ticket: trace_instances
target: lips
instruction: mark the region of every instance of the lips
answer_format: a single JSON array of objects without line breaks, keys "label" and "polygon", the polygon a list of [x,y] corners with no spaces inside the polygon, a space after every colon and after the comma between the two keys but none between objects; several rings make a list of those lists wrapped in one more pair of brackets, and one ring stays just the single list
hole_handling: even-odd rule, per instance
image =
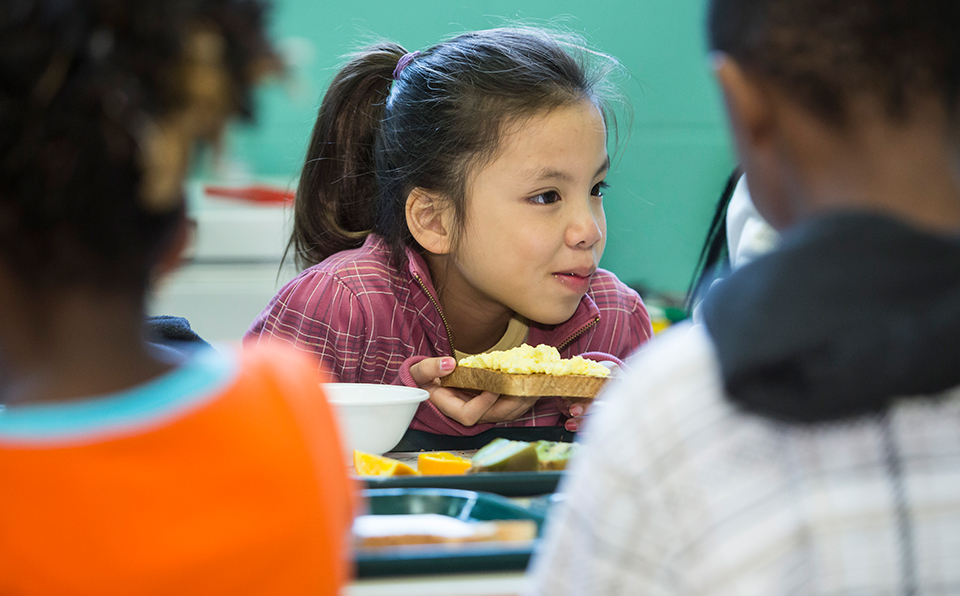
[{"label": "lips", "polygon": [[567,270],[569,271],[556,272],[555,275],[572,277],[584,279],[588,279],[592,276],[596,269],[593,268],[577,268],[579,269]]},{"label": "lips", "polygon": [[594,269],[583,268],[571,271],[558,272],[554,273],[554,277],[561,283],[578,293],[586,292],[588,288]]}]

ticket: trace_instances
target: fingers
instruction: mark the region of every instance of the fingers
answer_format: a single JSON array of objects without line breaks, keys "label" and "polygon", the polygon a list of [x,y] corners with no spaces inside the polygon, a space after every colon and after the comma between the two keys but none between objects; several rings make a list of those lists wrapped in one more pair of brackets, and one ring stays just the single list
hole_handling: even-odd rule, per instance
[{"label": "fingers", "polygon": [[481,418],[480,422],[498,422],[514,420],[518,418],[529,410],[535,404],[539,397],[501,395],[496,403]]},{"label": "fingers", "polygon": [[472,426],[478,423],[491,407],[497,402],[499,395],[491,392],[485,391],[471,398],[463,394],[447,389],[440,388],[431,392],[430,401],[446,416],[466,426]]},{"label": "fingers", "polygon": [[569,405],[569,414],[571,417],[564,422],[564,428],[569,431],[574,432],[581,430],[586,419],[585,418],[589,406],[589,402],[578,401]]},{"label": "fingers", "polygon": [[410,374],[418,386],[422,387],[440,377],[446,376],[456,368],[456,360],[451,357],[440,357],[438,358],[427,358],[410,367]]},{"label": "fingers", "polygon": [[484,392],[472,397],[456,390],[440,387],[436,380],[451,373],[456,367],[456,361],[453,357],[426,358],[410,367],[410,374],[416,384],[428,390],[430,394],[430,400],[442,414],[466,426],[474,426],[497,400],[498,395],[490,392]]},{"label": "fingers", "polygon": [[587,399],[581,399],[561,398],[559,404],[561,413],[570,417],[578,417],[586,414],[593,400]]}]

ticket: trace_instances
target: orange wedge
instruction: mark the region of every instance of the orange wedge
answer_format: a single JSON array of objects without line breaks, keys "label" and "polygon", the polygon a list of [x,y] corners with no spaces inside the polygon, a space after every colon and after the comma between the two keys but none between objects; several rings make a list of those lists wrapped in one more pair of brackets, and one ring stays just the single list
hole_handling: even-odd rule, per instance
[{"label": "orange wedge", "polygon": [[418,469],[422,475],[440,475],[463,474],[471,467],[471,460],[446,452],[437,452],[435,453],[420,453],[418,456]]},{"label": "orange wedge", "polygon": [[365,476],[389,476],[412,475],[419,475],[419,472],[407,464],[397,460],[379,455],[353,450],[354,467],[358,475]]}]

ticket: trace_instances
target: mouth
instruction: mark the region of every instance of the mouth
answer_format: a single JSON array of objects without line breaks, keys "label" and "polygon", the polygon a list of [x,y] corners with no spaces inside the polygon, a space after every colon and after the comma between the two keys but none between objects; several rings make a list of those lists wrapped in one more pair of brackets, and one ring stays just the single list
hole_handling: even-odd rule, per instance
[{"label": "mouth", "polygon": [[578,270],[557,272],[552,275],[564,286],[578,294],[581,294],[587,291],[593,274],[595,269],[582,269]]},{"label": "mouth", "polygon": [[557,272],[554,275],[567,277],[585,280],[591,278],[596,269],[589,268],[591,269],[578,269],[569,271]]}]

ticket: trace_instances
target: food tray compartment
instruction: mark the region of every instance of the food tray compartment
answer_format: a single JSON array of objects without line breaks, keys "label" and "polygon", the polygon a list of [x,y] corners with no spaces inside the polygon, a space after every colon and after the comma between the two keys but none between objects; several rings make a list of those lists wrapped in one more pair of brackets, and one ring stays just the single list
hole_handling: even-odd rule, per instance
[{"label": "food tray compartment", "polygon": [[[382,548],[357,548],[355,560],[358,578],[425,574],[525,570],[537,541],[523,542],[490,542],[455,544],[437,544]],[[539,535],[543,527],[545,511],[542,507],[526,508],[502,496],[483,492],[434,488],[396,488],[392,489],[368,489],[363,491],[369,515],[419,514],[430,513],[450,516],[466,521],[522,520],[529,519],[536,523]]]}]

